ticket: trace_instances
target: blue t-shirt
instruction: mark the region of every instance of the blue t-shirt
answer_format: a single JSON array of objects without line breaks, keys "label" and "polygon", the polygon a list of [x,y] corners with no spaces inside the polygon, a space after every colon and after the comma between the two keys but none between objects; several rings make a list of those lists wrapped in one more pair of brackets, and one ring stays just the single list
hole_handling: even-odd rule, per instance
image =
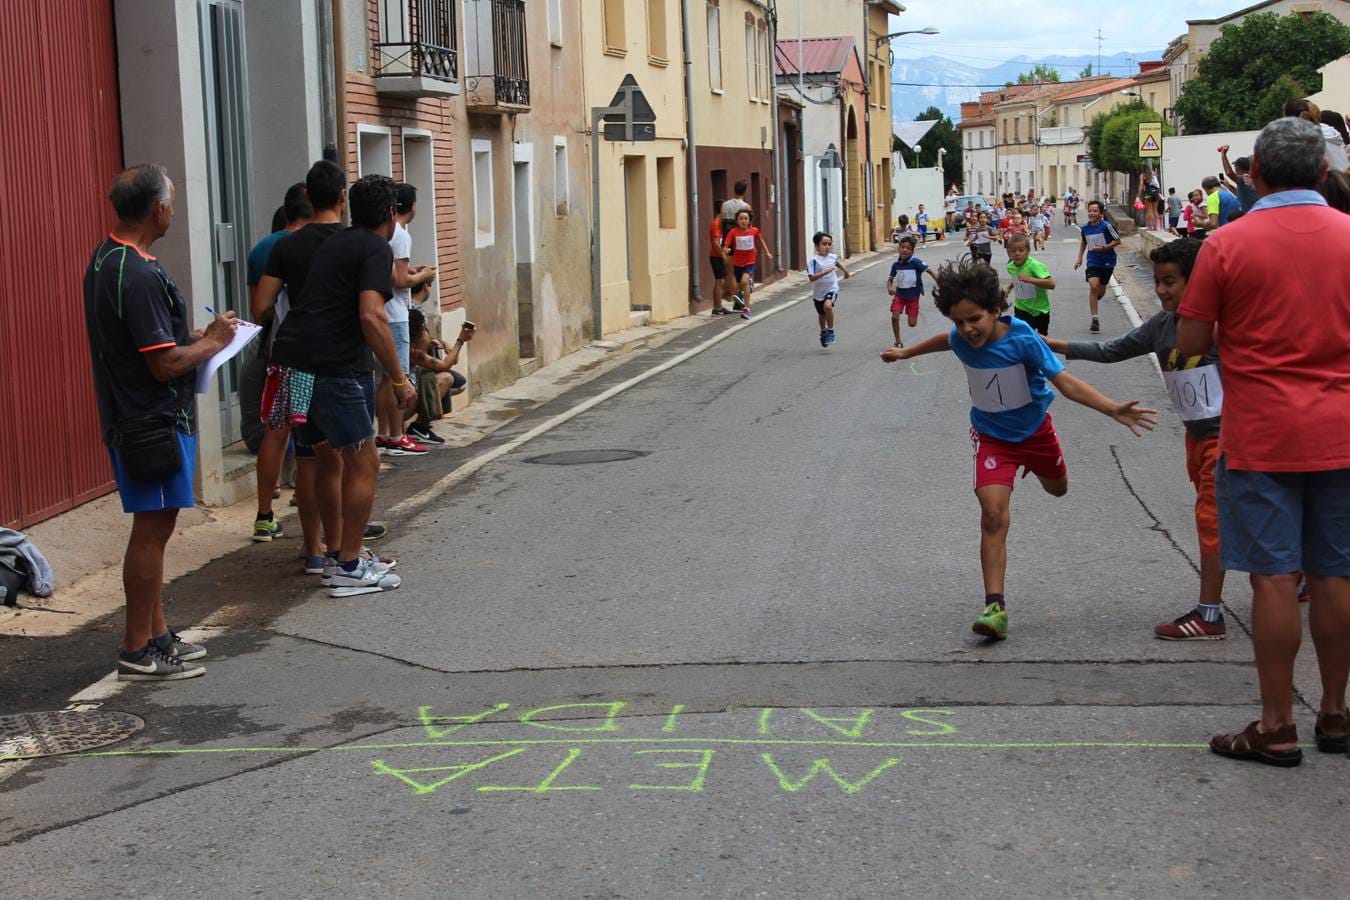
[{"label": "blue t-shirt", "polygon": [[[1223,188],[1219,188],[1219,225],[1228,224],[1230,217],[1242,207],[1238,198],[1231,192]],[[1259,196],[1253,190],[1253,195],[1259,200]]]},{"label": "blue t-shirt", "polygon": [[287,231],[283,230],[268,234],[259,240],[249,252],[247,260],[247,284],[251,287],[258,285],[266,270],[266,266],[273,247],[281,238],[287,235]]},{"label": "blue t-shirt", "polygon": [[[1080,226],[1080,231],[1087,245],[1086,261],[1087,267],[1114,268],[1117,263],[1117,256],[1114,249],[1106,250],[1093,250],[1094,242],[1098,242],[1100,246],[1119,240],[1119,233],[1110,223],[1103,219],[1095,225],[1088,223]],[[1100,236],[1099,243],[1096,236]]]},{"label": "blue t-shirt", "polygon": [[[929,267],[915,256],[911,256],[908,260],[904,261],[897,260],[890,269],[890,277],[894,282],[895,295],[903,299],[915,299],[923,296],[922,275]],[[913,287],[902,286],[902,282],[908,279],[899,274],[906,271],[913,272]]]},{"label": "blue t-shirt", "polygon": [[949,336],[950,347],[965,367],[972,400],[971,425],[980,435],[1008,442],[1021,442],[1032,436],[1042,425],[1055,394],[1047,382],[1065,370],[1065,366],[1029,325],[1019,319],[1004,316],[1000,319],[1010,327],[1004,336],[982,348],[972,348],[954,327]]}]

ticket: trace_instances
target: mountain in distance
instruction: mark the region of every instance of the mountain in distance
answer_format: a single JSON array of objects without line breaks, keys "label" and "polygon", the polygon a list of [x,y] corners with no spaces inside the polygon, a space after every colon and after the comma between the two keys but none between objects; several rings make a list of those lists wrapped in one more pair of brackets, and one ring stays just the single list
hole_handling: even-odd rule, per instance
[{"label": "mountain in distance", "polygon": [[[896,121],[909,121],[931,106],[937,106],[955,122],[960,120],[960,102],[976,100],[982,91],[996,89],[992,87],[955,87],[972,84],[1001,86],[1009,81],[1016,81],[1018,75],[1029,71],[1038,63],[1058,69],[1062,81],[1072,81],[1089,62],[1097,71],[1097,56],[1093,54],[1076,56],[1053,55],[1037,58],[1022,56],[981,67],[938,56],[931,56],[918,59],[895,59],[892,71],[892,82],[915,83],[931,86],[920,87],[896,84],[892,88],[892,114]],[[1138,55],[1121,53],[1101,56],[1101,73],[1123,77],[1137,73],[1139,61],[1162,60],[1162,50],[1155,53]]]}]

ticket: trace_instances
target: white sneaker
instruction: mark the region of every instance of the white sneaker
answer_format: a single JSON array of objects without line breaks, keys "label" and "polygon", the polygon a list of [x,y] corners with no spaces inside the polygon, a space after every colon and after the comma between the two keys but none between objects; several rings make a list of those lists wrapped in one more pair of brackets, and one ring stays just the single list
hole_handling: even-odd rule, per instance
[{"label": "white sneaker", "polygon": [[[396,560],[376,555],[369,548],[363,547],[361,553],[361,557],[378,575],[384,575],[398,565]],[[330,587],[334,576],[339,570],[338,560],[330,555],[324,555],[323,560],[323,565],[320,575],[320,583],[322,587]]]},{"label": "white sneaker", "polygon": [[382,573],[364,560],[360,560],[354,571],[349,572],[339,566],[330,581],[329,596],[333,598],[340,598],[380,592],[398,588],[401,583],[400,577],[386,571]]}]

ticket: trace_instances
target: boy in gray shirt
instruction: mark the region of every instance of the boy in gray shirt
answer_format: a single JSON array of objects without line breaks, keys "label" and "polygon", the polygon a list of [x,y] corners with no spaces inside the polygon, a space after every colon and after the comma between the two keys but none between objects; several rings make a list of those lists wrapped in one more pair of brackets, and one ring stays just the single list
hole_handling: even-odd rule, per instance
[{"label": "boy in gray shirt", "polygon": [[1225,574],[1220,558],[1215,476],[1223,397],[1217,349],[1213,347],[1202,357],[1181,358],[1177,350],[1177,313],[1201,243],[1193,238],[1180,238],[1152,251],[1155,289],[1164,309],[1128,334],[1103,342],[1046,339],[1051,349],[1073,359],[1112,363],[1153,353],[1157,354],[1172,404],[1185,425],[1188,475],[1196,490],[1195,517],[1200,547],[1200,593],[1198,605],[1184,616],[1155,626],[1155,637],[1167,640],[1219,640],[1227,636],[1222,611],[1222,591]]}]

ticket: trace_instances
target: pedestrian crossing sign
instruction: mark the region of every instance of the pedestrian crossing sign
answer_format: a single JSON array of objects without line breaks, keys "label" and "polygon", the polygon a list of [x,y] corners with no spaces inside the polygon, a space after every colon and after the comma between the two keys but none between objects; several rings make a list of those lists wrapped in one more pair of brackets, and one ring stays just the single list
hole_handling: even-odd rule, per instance
[{"label": "pedestrian crossing sign", "polygon": [[1141,122],[1139,127],[1138,156],[1142,158],[1160,158],[1162,154],[1161,146],[1162,136],[1162,122]]}]

